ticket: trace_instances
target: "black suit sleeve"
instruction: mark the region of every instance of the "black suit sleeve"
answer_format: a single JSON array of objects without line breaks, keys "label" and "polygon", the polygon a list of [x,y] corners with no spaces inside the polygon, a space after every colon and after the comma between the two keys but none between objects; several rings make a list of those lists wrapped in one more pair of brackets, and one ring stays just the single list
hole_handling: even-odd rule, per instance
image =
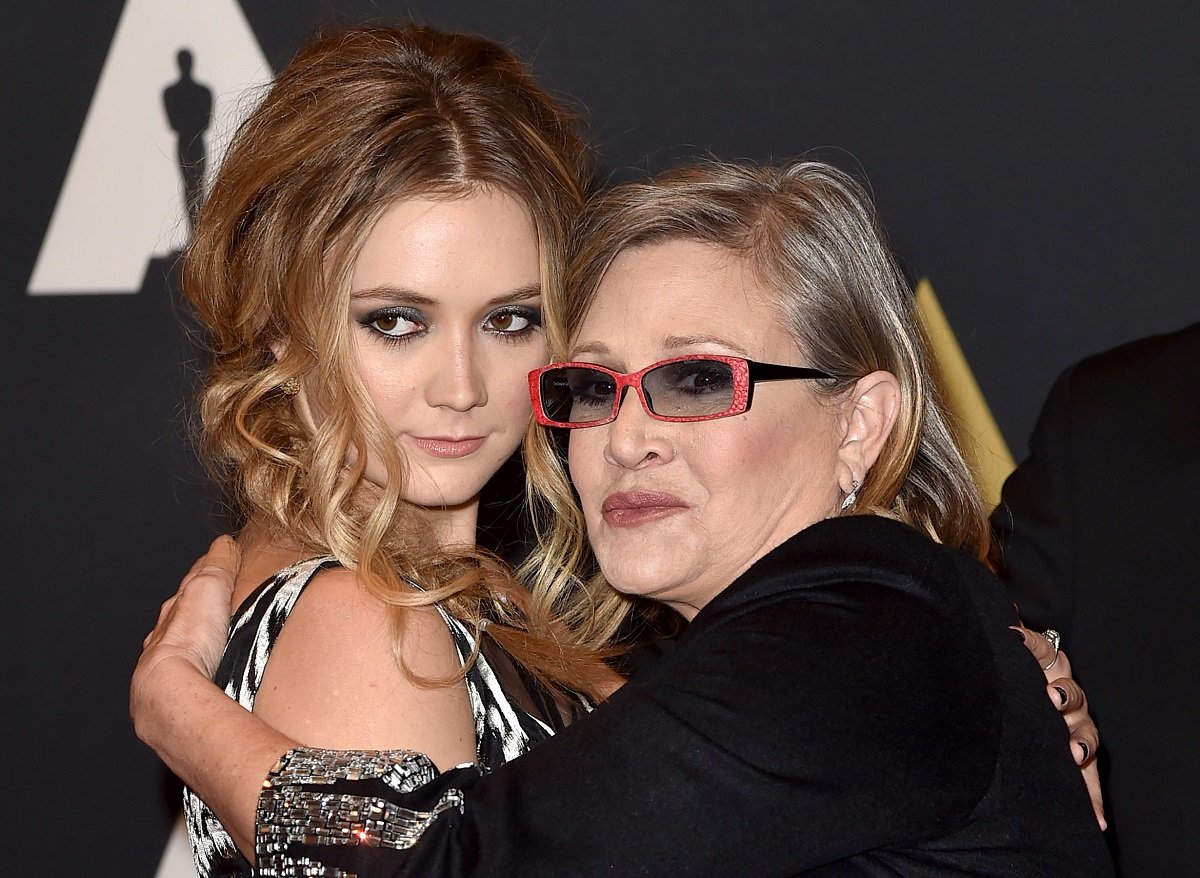
[{"label": "black suit sleeve", "polygon": [[1069,641],[1074,596],[1075,542],[1073,431],[1072,385],[1075,371],[1074,366],[1060,375],[1047,399],[1030,440],[1030,453],[1004,484],[1001,502],[991,517],[1001,547],[1000,573],[1013,595],[1023,622],[1036,628],[1056,626]]}]

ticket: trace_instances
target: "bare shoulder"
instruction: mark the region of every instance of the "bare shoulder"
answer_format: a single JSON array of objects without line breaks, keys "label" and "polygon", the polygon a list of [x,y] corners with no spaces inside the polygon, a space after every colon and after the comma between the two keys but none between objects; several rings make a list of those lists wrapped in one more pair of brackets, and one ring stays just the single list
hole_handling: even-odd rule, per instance
[{"label": "bare shoulder", "polygon": [[338,567],[317,573],[298,599],[272,651],[255,705],[255,713],[280,731],[309,746],[343,749],[414,749],[427,752],[441,768],[473,759],[473,723],[463,684],[431,688],[419,679],[452,676],[461,664],[445,623],[434,606],[405,609],[398,638],[389,607],[367,590],[354,572]]}]

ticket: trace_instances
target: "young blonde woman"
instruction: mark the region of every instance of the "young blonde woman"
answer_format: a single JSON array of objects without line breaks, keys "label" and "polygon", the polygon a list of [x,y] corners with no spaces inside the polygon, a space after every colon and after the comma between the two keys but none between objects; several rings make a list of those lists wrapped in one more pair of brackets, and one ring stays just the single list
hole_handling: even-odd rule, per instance
[{"label": "young blonde woman", "polygon": [[[228,480],[230,497],[246,523],[238,539],[245,562],[232,595],[233,627],[216,680],[246,708],[312,747],[377,751],[408,747],[426,753],[439,769],[470,762],[493,769],[549,735],[615,680],[589,644],[601,643],[610,631],[552,623],[547,600],[534,601],[503,564],[475,548],[480,491],[519,445],[531,415],[524,375],[547,360],[542,293],[559,285],[565,234],[581,203],[589,165],[573,119],[537,85],[508,51],[484,39],[410,28],[357,28],[312,42],[288,65],[238,133],[199,218],[183,265],[184,291],[211,339],[211,361],[200,405],[205,456]],[[251,839],[229,832],[190,789],[184,798],[199,874],[249,874],[250,865],[236,850]]]}]

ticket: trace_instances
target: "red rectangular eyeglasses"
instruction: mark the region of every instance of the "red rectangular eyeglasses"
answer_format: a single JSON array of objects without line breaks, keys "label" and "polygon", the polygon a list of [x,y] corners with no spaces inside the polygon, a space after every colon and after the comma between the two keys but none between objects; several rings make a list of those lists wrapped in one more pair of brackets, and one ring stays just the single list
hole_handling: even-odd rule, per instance
[{"label": "red rectangular eyeglasses", "polygon": [[646,413],[658,420],[673,422],[690,422],[717,419],[741,414],[749,408],[754,383],[761,381],[831,379],[828,373],[812,368],[755,362],[742,358],[717,355],[687,355],[658,361],[634,373],[622,373],[591,363],[553,363],[529,373],[529,385],[535,420],[543,426],[573,428],[597,426],[612,422],[617,417],[625,388],[633,387]]}]

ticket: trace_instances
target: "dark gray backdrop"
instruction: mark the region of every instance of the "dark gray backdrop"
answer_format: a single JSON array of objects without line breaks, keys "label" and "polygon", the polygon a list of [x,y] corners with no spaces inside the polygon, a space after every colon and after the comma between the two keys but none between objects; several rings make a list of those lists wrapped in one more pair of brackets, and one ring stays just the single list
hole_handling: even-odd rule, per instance
[{"label": "dark gray backdrop", "polygon": [[[910,273],[930,277],[1003,432],[1019,460],[1042,398],[1058,369],[1088,352],[1200,319],[1193,275],[1200,181],[1196,167],[1200,7],[1184,2],[879,2],[533,2],[396,3],[241,0],[247,18],[276,70],[317,23],[411,17],[444,27],[475,30],[516,46],[546,83],[585,106],[606,172],[659,168],[703,148],[724,157],[787,157],[812,149],[868,176]],[[49,0],[6,8],[0,76],[5,121],[0,206],[6,244],[0,266],[3,470],[0,479],[8,652],[13,665],[4,778],[5,873],[153,875],[176,807],[176,789],[131,733],[126,710],[127,676],[157,607],[221,521],[186,448],[181,400],[190,358],[159,263],[138,296],[27,297],[25,290],[123,4],[118,0]]]}]

